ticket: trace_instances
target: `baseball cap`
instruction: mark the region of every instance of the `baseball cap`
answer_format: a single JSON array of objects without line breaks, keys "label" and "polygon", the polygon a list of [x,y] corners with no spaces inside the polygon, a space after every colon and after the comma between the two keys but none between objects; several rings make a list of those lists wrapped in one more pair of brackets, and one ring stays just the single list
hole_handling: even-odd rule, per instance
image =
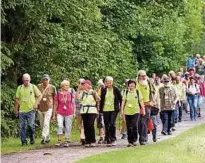
[{"label": "baseball cap", "polygon": [[92,85],[92,82],[89,80],[85,80],[81,83],[84,84]]},{"label": "baseball cap", "polygon": [[42,79],[48,79],[49,81],[50,77],[48,74],[44,74],[42,77]]}]

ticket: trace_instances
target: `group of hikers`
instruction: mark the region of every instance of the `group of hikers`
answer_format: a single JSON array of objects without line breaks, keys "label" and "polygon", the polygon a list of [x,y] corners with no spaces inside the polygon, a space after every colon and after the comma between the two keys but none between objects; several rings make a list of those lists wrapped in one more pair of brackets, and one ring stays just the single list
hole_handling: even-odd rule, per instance
[{"label": "group of hikers", "polygon": [[[121,129],[122,139],[128,139],[128,147],[136,146],[139,139],[140,145],[146,145],[148,141],[148,133],[152,133],[153,142],[157,142],[157,127],[160,118],[162,123],[161,135],[171,135],[175,128],[175,124],[182,121],[183,116],[183,111],[190,114],[190,120],[194,121],[201,116],[200,98],[205,98],[205,56],[201,58],[200,55],[193,55],[188,59],[186,68],[181,68],[179,72],[170,71],[167,75],[165,73],[160,77],[153,73],[150,79],[147,75],[146,71],[142,70],[138,71],[136,79],[126,79],[124,83],[124,89],[120,90],[114,83],[113,77],[108,76],[98,81],[98,87],[94,89],[91,81],[86,79],[79,79],[77,89],[70,88],[70,80],[64,79],[60,84],[60,88],[57,92],[56,87],[50,83],[50,77],[47,73],[43,75],[40,84],[36,85],[30,83],[31,79],[29,74],[24,74],[22,80],[24,83],[17,88],[15,103],[15,115],[19,116],[20,136],[22,146],[27,145],[27,122],[29,127],[29,132],[30,144],[35,144],[35,127],[36,111],[42,131],[42,135],[41,144],[49,143],[50,139],[50,131],[49,131],[51,119],[57,119],[57,130],[58,142],[54,145],[68,147],[71,140],[71,133],[73,118],[76,117],[78,125],[81,144],[87,147],[96,147],[95,122],[96,119],[100,137],[98,144],[105,144],[109,147],[116,146],[116,122],[118,113],[120,113]],[[65,141],[63,142],[62,137],[65,132]]]}]

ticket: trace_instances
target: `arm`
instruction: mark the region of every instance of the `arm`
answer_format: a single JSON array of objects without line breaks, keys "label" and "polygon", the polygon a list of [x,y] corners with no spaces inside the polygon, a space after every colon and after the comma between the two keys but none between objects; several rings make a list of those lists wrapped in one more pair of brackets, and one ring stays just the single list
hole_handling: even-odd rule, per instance
[{"label": "arm", "polygon": [[56,119],[57,110],[58,104],[57,94],[54,99],[54,107],[52,115],[52,119]]},{"label": "arm", "polygon": [[18,116],[19,110],[19,100],[16,96],[15,101],[15,106],[14,111],[16,116]]},{"label": "arm", "polygon": [[121,116],[124,116],[125,102],[126,104],[125,100],[122,100],[121,107]]}]

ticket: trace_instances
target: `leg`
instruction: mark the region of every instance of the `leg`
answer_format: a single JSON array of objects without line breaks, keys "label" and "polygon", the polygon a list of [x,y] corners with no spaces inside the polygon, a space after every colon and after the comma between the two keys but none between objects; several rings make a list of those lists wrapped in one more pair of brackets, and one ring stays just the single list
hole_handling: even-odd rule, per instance
[{"label": "leg", "polygon": [[152,131],[153,141],[156,142],[157,140],[157,116],[151,116],[154,128]]},{"label": "leg", "polygon": [[193,99],[194,97],[190,95],[188,96],[188,100],[190,108],[190,119],[193,120],[194,116],[194,106],[193,102],[194,100]]},{"label": "leg", "polygon": [[163,119],[164,123],[163,124],[163,128],[162,132],[165,136],[167,134],[168,130],[168,111],[163,111]]},{"label": "leg", "polygon": [[85,144],[90,144],[89,139],[89,134],[88,121],[88,114],[81,114],[83,122],[84,131],[85,139]]},{"label": "leg", "polygon": [[66,141],[68,141],[69,143],[70,139],[70,132],[71,134],[72,125],[73,115],[68,115],[70,116],[66,116],[65,119],[65,137]]},{"label": "leg", "polygon": [[63,127],[64,129],[63,125],[64,117],[62,115],[58,114],[57,115],[57,128],[58,142],[56,145],[56,146],[60,146],[61,144],[62,137],[63,131]]},{"label": "leg", "polygon": [[110,144],[111,143],[109,130],[110,126],[110,112],[104,112],[103,117],[104,117],[105,131],[105,141],[108,143],[106,144]]},{"label": "leg", "polygon": [[128,143],[133,144],[134,143],[134,139],[133,141],[134,138],[133,137],[133,126],[132,122],[133,124],[132,120],[132,116],[130,115],[125,115],[126,122],[127,128],[128,139]]},{"label": "leg", "polygon": [[21,140],[22,144],[23,145],[27,145],[26,134],[26,130],[27,126],[26,128],[26,122],[25,113],[19,113],[19,121],[20,135]]},{"label": "leg", "polygon": [[167,110],[168,116],[168,132],[169,136],[171,133],[172,121],[172,117],[174,113],[174,111],[170,110],[168,112]]},{"label": "leg", "polygon": [[35,111],[31,111],[27,113],[28,117],[27,115],[28,119],[29,128],[30,134],[29,132],[30,140],[30,144],[34,144],[35,142]]},{"label": "leg", "polygon": [[94,123],[96,118],[96,114],[88,114],[88,139],[87,139],[89,144],[97,142],[96,141],[95,136],[95,132]]},{"label": "leg", "polygon": [[197,114],[197,110],[198,100],[198,96],[194,96],[193,99],[193,114],[194,120],[196,120]]},{"label": "leg", "polygon": [[122,138],[120,139],[126,139],[127,128],[126,123],[125,117],[124,115],[121,119],[122,126],[121,129]]},{"label": "leg", "polygon": [[110,131],[109,129],[110,134],[111,142],[115,142],[117,138],[116,137],[116,124],[117,112],[111,112],[110,115]]},{"label": "leg", "polygon": [[182,119],[183,103],[182,100],[181,102],[180,100],[180,106],[178,108],[178,113],[179,111],[178,119],[180,123]]},{"label": "leg", "polygon": [[50,128],[50,121],[52,114],[52,108],[49,109],[49,110],[44,113],[43,129],[42,132],[42,140],[46,140],[44,141],[49,142],[50,138],[49,132]]}]

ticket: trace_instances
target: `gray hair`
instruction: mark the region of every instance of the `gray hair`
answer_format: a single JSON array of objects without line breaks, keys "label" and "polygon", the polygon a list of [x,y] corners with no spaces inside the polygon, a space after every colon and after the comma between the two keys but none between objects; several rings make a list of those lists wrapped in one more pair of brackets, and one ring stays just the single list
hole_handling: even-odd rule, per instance
[{"label": "gray hair", "polygon": [[70,82],[67,80],[63,80],[61,83],[60,87],[61,85],[61,87],[65,85],[70,85]]},{"label": "gray hair", "polygon": [[113,81],[113,77],[109,76],[106,76],[105,80],[108,81]]},{"label": "gray hair", "polygon": [[23,81],[26,77],[28,80],[31,80],[31,78],[29,74],[27,73],[23,74],[22,80],[23,78]]}]

